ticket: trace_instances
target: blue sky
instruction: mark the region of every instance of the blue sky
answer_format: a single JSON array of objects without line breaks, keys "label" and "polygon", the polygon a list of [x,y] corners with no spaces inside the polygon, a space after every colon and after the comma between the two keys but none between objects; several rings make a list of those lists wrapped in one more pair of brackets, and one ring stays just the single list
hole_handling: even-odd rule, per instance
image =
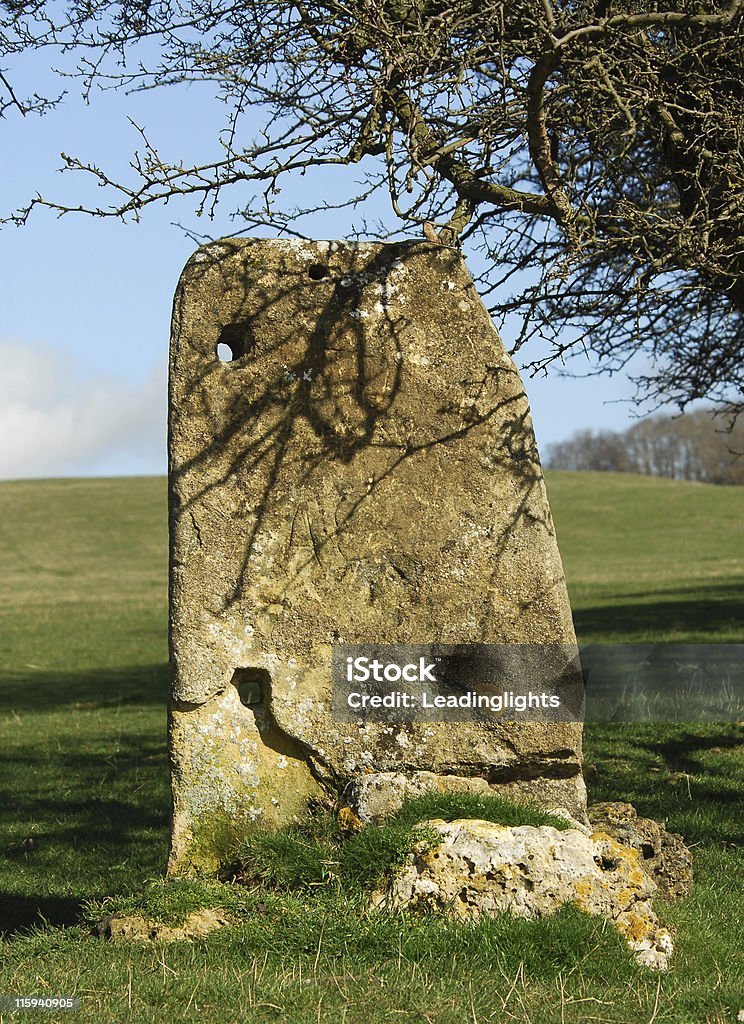
[{"label": "blue sky", "polygon": [[[71,214],[62,218],[38,209],[23,228],[7,226],[0,230],[0,278],[2,285],[0,340],[0,478],[164,473],[166,468],[166,369],[171,300],[180,271],[196,245],[176,223],[219,237],[241,228],[229,215],[245,196],[227,192],[214,221],[197,220],[187,200],[145,210],[138,225]],[[223,109],[203,85],[129,95],[110,92],[95,96],[87,106],[77,97],[73,81],[67,99],[43,118],[9,113],[0,128],[3,144],[0,156],[4,211],[25,203],[37,191],[48,198],[100,203],[100,191],[81,175],[59,175],[61,151],[102,165],[115,176],[126,177],[127,164],[140,139],[127,117],[145,129],[164,157],[202,158],[215,150],[215,123],[221,123]],[[540,450],[582,428],[623,428],[633,418],[632,385],[624,376],[563,380],[556,367],[547,379],[526,380]],[[318,238],[342,238],[348,231],[345,214],[330,213],[316,220],[313,230]],[[38,88],[44,74],[37,57],[15,73],[17,90]],[[302,179],[303,194],[328,188],[328,176]]]}]

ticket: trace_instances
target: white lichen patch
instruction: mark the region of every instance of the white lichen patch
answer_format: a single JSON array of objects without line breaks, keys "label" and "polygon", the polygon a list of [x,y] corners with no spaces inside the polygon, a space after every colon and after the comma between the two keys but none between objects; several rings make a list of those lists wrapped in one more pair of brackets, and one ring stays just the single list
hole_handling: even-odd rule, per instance
[{"label": "white lichen patch", "polygon": [[550,826],[505,826],[479,820],[463,819],[447,822],[438,819],[423,823],[440,835],[437,845],[413,846],[409,863],[400,869],[385,893],[378,893],[372,904],[400,908],[421,907],[463,919],[477,920],[507,911],[517,917],[530,918],[552,915],[563,905],[574,904],[588,914],[605,916],[616,926],[641,964],[654,969],[666,969],[673,945],[668,931],[661,927],[649,901],[657,887],[638,864],[638,851],[623,846],[608,837],[591,837],[576,829],[559,831]]},{"label": "white lichen patch", "polygon": [[222,669],[223,688],[229,683],[235,668],[249,664],[257,658],[257,652],[252,642],[253,630],[239,620],[210,619],[205,623],[205,630],[209,644],[216,662]]},{"label": "white lichen patch", "polygon": [[191,257],[188,262],[190,264],[194,263],[213,262],[217,259],[221,258],[230,254],[232,250],[230,245],[217,241],[209,244],[198,249]]}]

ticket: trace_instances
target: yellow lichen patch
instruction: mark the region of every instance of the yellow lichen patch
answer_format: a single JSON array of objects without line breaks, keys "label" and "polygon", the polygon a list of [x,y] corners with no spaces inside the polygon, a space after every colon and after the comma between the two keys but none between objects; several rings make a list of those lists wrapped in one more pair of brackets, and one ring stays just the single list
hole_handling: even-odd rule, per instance
[{"label": "yellow lichen patch", "polygon": [[618,845],[614,839],[606,832],[601,830],[598,830],[591,833],[591,839],[595,842],[606,842],[610,844]]},{"label": "yellow lichen patch", "polygon": [[[475,837],[488,837],[508,831],[508,826],[493,822],[477,819],[460,819],[462,826]],[[441,819],[436,819],[432,822],[435,824],[443,820]]]},{"label": "yellow lichen patch", "polygon": [[341,829],[345,832],[351,833],[359,831],[362,827],[362,822],[354,811],[349,806],[344,806],[339,811],[337,817],[338,823]]},{"label": "yellow lichen patch", "polygon": [[633,911],[628,911],[619,917],[615,923],[618,929],[627,939],[639,942],[650,936],[656,931],[655,922],[643,917],[639,914]]},{"label": "yellow lichen patch", "polygon": [[576,891],[579,898],[582,898],[591,896],[594,886],[593,881],[589,878],[582,878],[576,884]]},{"label": "yellow lichen patch", "polygon": [[439,858],[439,853],[442,845],[432,846],[428,843],[424,844],[416,844],[415,851],[417,855],[417,861],[420,861],[422,865],[429,869],[436,867],[436,863]]}]

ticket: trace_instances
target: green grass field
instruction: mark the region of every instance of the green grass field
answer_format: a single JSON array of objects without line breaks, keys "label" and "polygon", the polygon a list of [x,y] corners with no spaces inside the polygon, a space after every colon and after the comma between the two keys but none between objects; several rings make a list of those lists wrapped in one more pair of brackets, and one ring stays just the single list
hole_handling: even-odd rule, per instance
[{"label": "green grass field", "polygon": [[[165,482],[149,479],[0,483],[0,692],[0,801],[0,995],[79,995],[81,1013],[44,1014],[44,1021],[251,1021],[482,1024],[492,1021],[733,1023],[744,1006],[744,730],[736,726],[587,726],[587,772],[591,800],[624,799],[683,834],[695,852],[696,884],[692,897],[657,908],[676,935],[677,952],[670,972],[659,976],[637,968],[611,927],[570,911],[539,922],[492,921],[466,928],[431,919],[372,917],[333,886],[256,891],[234,886],[220,897],[213,885],[166,888],[154,881],[163,875],[167,841],[168,797],[165,738],[167,578]],[[580,640],[744,642],[744,490],[626,476],[554,473],[547,480]],[[111,945],[92,937],[89,924],[102,905],[174,910],[205,901],[232,905],[243,923],[203,940],[162,945]]]}]

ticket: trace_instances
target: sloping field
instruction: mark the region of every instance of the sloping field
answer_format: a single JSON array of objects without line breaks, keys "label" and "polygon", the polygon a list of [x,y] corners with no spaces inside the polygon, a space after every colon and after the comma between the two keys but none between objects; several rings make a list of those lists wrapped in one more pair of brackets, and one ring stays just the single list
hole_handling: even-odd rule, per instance
[{"label": "sloping field", "polygon": [[554,472],[548,475],[549,495],[572,602],[577,633],[581,641],[620,640],[627,642],[654,640],[686,642],[742,642],[744,638],[744,488],[720,487],[634,475],[602,473]]},{"label": "sloping field", "polygon": [[[488,922],[471,930],[455,930],[435,921],[373,922],[338,893],[245,895],[245,924],[204,941],[163,946],[111,946],[91,937],[88,923],[105,897],[149,892],[146,880],[161,877],[166,853],[168,808],[165,709],[167,685],[167,541],[164,479],[15,481],[0,488],[0,856],[0,995],[80,995],[82,1013],[45,1014],[45,1021],[257,1021],[452,1024],[498,1021],[733,1022],[744,1005],[744,799],[744,737],[739,726],[594,726],[587,729],[587,772],[592,799],[624,799],[682,832],[695,849],[697,881],[693,897],[660,910],[675,930],[678,951],[672,970],[662,978],[639,970],[604,923],[570,914],[539,922]],[[548,488],[581,640],[744,641],[744,490],[606,474],[551,473]]]}]

